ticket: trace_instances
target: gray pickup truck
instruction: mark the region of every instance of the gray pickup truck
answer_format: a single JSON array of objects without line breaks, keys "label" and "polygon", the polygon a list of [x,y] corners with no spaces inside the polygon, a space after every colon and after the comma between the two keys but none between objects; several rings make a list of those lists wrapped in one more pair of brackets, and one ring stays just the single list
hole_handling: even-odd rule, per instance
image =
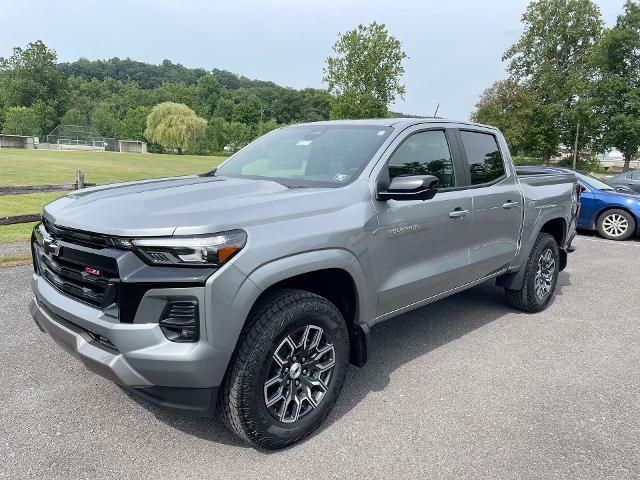
[{"label": "gray pickup truck", "polygon": [[436,119],[385,119],[323,122],[285,127],[267,134],[236,153],[215,170],[204,174],[108,185],[76,191],[47,205],[32,237],[34,269],[31,281],[34,297],[29,308],[39,328],[92,369],[152,403],[177,411],[209,416],[217,411],[231,430],[250,443],[265,448],[281,448],[307,436],[328,416],[342,388],[348,363],[362,367],[369,355],[368,338],[372,325],[491,279],[506,289],[506,299],[514,308],[533,313],[548,306],[574,237],[578,203],[575,175],[530,169],[518,176],[502,134],[490,126]]}]

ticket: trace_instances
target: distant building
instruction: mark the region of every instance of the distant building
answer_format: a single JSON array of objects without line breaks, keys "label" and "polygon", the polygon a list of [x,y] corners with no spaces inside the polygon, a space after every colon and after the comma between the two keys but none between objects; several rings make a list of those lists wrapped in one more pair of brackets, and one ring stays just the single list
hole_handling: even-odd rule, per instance
[{"label": "distant building", "polygon": [[[622,171],[624,164],[624,157],[621,152],[614,148],[615,149],[607,150],[597,156],[598,160],[605,169],[613,171]],[[634,160],[630,162],[630,166],[632,169],[636,169],[640,167],[640,160]]]},{"label": "distant building", "polygon": [[38,142],[38,137],[30,136],[12,135],[6,134],[0,134],[0,148],[15,148],[32,149],[37,148]]},{"label": "distant building", "polygon": [[146,142],[135,140],[118,140],[118,152],[143,153],[147,153],[147,146]]}]

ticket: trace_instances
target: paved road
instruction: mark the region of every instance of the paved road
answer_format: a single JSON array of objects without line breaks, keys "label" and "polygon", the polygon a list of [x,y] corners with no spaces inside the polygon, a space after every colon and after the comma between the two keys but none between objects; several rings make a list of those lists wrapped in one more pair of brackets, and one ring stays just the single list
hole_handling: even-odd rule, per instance
[{"label": "paved road", "polygon": [[373,361],[363,369],[350,368],[342,396],[324,428],[301,445],[276,453],[262,453],[237,442],[218,421],[186,418],[164,413],[129,396],[115,385],[85,370],[80,363],[56,347],[32,322],[27,311],[29,266],[0,270],[0,361],[0,478],[113,478],[124,479],[163,478],[180,479],[195,478],[484,478],[638,478],[640,474],[640,334],[638,280],[640,269],[640,242],[611,243],[592,237],[579,237],[567,270],[561,274],[557,298],[547,311],[533,316],[514,312],[505,306],[501,290],[486,284],[391,321],[373,330]]}]

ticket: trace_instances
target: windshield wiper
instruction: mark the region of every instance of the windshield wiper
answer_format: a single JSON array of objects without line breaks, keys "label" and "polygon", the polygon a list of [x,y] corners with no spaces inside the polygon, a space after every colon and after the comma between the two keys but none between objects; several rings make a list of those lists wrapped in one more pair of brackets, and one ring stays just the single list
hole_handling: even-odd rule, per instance
[{"label": "windshield wiper", "polygon": [[214,168],[214,169],[208,172],[203,173],[198,176],[205,177],[216,176],[215,174],[217,170],[217,168]]}]

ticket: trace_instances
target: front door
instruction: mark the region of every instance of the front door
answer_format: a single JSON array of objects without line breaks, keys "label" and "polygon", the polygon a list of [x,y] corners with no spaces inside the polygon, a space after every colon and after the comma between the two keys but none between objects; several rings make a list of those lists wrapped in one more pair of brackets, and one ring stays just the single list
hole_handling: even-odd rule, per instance
[{"label": "front door", "polygon": [[440,189],[433,199],[422,201],[376,201],[379,226],[373,243],[372,262],[379,293],[379,315],[389,313],[467,283],[469,261],[468,239],[471,229],[472,198],[468,190],[459,188],[463,178],[454,165],[454,157],[457,153],[454,134],[444,129],[415,130],[398,142],[380,176],[387,175],[391,178],[402,175],[434,175],[439,179]]}]

